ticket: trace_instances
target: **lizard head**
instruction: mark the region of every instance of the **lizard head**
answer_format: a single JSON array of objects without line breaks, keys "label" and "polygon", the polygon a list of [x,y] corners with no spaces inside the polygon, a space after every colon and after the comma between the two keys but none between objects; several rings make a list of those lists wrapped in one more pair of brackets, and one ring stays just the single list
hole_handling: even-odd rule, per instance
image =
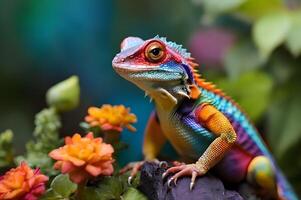
[{"label": "lizard head", "polygon": [[168,42],[165,38],[157,37],[147,40],[143,40],[137,37],[129,37],[124,39],[121,44],[121,52],[115,56],[112,62],[113,67],[119,75],[135,84],[143,90],[154,99],[168,99],[175,103],[177,103],[180,98],[193,98],[199,95],[194,83],[194,74],[192,64],[193,63],[189,53],[179,45],[173,42]]}]

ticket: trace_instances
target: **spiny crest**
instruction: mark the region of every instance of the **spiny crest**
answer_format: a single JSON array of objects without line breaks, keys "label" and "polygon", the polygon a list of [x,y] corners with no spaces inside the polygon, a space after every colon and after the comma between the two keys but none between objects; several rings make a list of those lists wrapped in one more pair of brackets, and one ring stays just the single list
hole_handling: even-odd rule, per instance
[{"label": "spiny crest", "polygon": [[176,42],[168,41],[167,41],[166,37],[161,37],[158,35],[153,38],[158,39],[162,41],[166,44],[172,49],[183,56],[185,58],[190,58],[191,54],[187,51],[188,50],[182,47],[184,46],[174,43]]},{"label": "spiny crest", "polygon": [[187,62],[193,74],[193,75],[195,82],[198,86],[210,91],[214,92],[215,93],[225,97],[228,98],[224,92],[216,87],[217,86],[210,82],[207,82],[205,79],[201,78],[201,75],[199,71],[199,65],[195,62],[194,58],[190,57],[188,59],[187,57]]},{"label": "spiny crest", "polygon": [[[196,63],[194,58],[191,57],[187,59],[187,62],[193,74],[195,82],[198,86],[214,93],[219,95],[223,97],[234,104],[241,112],[245,113],[241,108],[231,97],[226,95],[222,90],[216,87],[217,86],[210,82],[208,82],[203,78],[201,78],[201,75],[199,71],[199,65]],[[247,116],[246,114],[244,115]]]}]

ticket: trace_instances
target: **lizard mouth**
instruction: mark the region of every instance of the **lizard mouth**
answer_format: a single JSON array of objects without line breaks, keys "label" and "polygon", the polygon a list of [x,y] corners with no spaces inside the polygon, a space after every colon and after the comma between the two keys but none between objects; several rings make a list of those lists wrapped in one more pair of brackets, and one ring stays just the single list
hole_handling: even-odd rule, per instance
[{"label": "lizard mouth", "polygon": [[125,62],[125,58],[122,57],[117,55],[118,56],[115,56],[112,62],[112,65],[115,71],[116,70],[118,72],[138,72],[149,71],[154,69],[159,68],[159,66],[155,66],[151,67],[150,66],[133,64]]},{"label": "lizard mouth", "polygon": [[138,65],[129,65],[125,63],[115,63],[113,62],[112,64],[114,69],[117,71],[124,72],[135,72],[150,71],[158,67],[152,67],[152,68],[148,66]]}]

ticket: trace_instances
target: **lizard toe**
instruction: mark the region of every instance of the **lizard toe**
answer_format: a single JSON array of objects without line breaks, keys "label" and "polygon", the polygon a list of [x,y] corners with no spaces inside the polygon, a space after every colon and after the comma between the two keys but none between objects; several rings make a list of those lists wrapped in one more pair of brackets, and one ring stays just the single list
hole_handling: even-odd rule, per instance
[{"label": "lizard toe", "polygon": [[197,176],[197,172],[193,171],[192,174],[192,176],[190,184],[190,190],[192,190],[195,184],[195,181]]},{"label": "lizard toe", "polygon": [[174,173],[175,173],[182,170],[184,167],[184,165],[180,165],[182,166],[178,166],[172,167],[166,170],[167,171],[162,174],[162,179],[165,179],[169,174]]}]

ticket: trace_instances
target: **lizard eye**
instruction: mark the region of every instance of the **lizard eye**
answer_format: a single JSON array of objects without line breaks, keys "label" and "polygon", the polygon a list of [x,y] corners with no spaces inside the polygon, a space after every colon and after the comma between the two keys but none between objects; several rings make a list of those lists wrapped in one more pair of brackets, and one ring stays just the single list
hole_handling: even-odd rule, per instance
[{"label": "lizard eye", "polygon": [[145,55],[147,59],[151,62],[157,62],[162,60],[165,56],[165,48],[160,42],[154,41],[147,45],[147,47],[145,49]]}]

